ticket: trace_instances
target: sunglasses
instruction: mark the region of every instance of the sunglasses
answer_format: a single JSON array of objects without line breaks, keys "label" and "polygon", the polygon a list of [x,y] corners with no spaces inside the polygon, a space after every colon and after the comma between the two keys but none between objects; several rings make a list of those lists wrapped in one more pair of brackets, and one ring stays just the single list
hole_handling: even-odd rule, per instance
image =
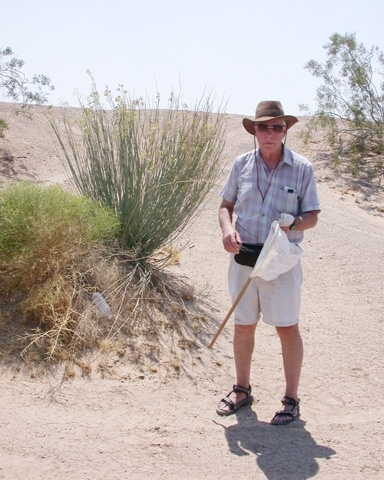
[{"label": "sunglasses", "polygon": [[278,133],[282,133],[283,131],[286,127],[285,125],[273,125],[261,124],[257,124],[257,127],[258,131],[263,132],[274,131],[272,132]]}]

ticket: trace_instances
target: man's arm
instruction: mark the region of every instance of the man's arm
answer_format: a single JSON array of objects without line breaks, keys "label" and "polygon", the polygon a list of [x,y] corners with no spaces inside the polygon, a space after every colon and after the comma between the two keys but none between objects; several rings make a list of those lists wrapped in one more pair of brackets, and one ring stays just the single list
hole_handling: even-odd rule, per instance
[{"label": "man's arm", "polygon": [[223,245],[226,251],[230,253],[238,253],[240,246],[242,242],[240,236],[232,224],[233,215],[234,209],[234,204],[223,199],[221,204],[219,208],[219,223],[223,233],[222,239]]}]

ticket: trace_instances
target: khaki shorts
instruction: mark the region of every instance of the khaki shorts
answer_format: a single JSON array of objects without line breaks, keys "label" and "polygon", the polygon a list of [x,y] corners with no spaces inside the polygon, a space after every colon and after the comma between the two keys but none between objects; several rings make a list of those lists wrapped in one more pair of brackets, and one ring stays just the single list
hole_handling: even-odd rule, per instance
[{"label": "khaki shorts", "polygon": [[[257,323],[262,315],[264,323],[276,327],[285,327],[294,325],[299,322],[299,315],[301,296],[301,289],[303,276],[301,264],[300,260],[297,265],[287,272],[270,281],[266,281],[258,277],[253,278],[244,293],[234,312],[234,321],[236,324],[249,325]],[[237,264],[234,259],[234,255],[231,253],[228,275],[229,292],[234,303],[239,293],[252,272],[252,268]]]}]

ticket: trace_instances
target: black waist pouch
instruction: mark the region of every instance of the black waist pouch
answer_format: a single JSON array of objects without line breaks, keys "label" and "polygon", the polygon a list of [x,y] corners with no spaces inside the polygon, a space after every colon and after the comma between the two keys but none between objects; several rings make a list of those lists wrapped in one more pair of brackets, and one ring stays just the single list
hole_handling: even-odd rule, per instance
[{"label": "black waist pouch", "polygon": [[263,247],[263,244],[245,244],[243,243],[240,248],[240,252],[234,255],[234,259],[238,264],[248,266],[253,268],[254,267]]}]

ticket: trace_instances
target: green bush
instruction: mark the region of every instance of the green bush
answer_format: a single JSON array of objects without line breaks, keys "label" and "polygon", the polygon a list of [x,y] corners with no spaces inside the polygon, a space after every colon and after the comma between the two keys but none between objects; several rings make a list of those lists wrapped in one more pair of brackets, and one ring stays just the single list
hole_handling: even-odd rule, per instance
[{"label": "green bush", "polygon": [[[83,310],[89,302],[90,294],[96,287],[88,278],[92,269],[92,259],[98,260],[97,252],[103,248],[103,242],[113,241],[118,225],[114,213],[84,197],[76,196],[58,186],[44,187],[38,184],[19,183],[10,185],[0,192],[0,301],[5,307],[0,316],[0,326],[2,331],[11,331],[16,327],[17,338],[12,341],[22,347],[22,356],[27,352],[39,352],[39,355],[65,359],[70,358],[73,350],[84,344],[87,340],[77,334]],[[25,330],[17,329],[20,319]]]},{"label": "green bush", "polygon": [[102,240],[111,240],[119,227],[114,214],[98,204],[82,196],[76,196],[57,186],[44,187],[38,184],[23,183],[10,185],[0,192],[0,271],[2,275],[0,286],[6,291],[17,289],[25,290],[66,267],[78,255],[91,244],[95,245]]},{"label": "green bush", "polygon": [[79,142],[74,127],[64,114],[64,134],[54,118],[50,117],[51,124],[61,146],[74,181],[80,192],[114,210],[121,224],[119,235],[122,248],[135,252],[136,259],[144,259],[174,241],[195,214],[222,171],[221,155],[223,148],[224,115],[220,112],[214,113],[210,96],[201,98],[192,111],[181,105],[180,98],[172,94],[166,109],[161,109],[159,100],[153,105],[148,105],[141,99],[131,99],[123,89],[119,88],[119,96],[114,99],[108,90],[106,96],[111,110],[104,110],[98,91],[94,87],[86,105],[80,100],[82,117],[76,126],[80,128],[81,138]]}]

